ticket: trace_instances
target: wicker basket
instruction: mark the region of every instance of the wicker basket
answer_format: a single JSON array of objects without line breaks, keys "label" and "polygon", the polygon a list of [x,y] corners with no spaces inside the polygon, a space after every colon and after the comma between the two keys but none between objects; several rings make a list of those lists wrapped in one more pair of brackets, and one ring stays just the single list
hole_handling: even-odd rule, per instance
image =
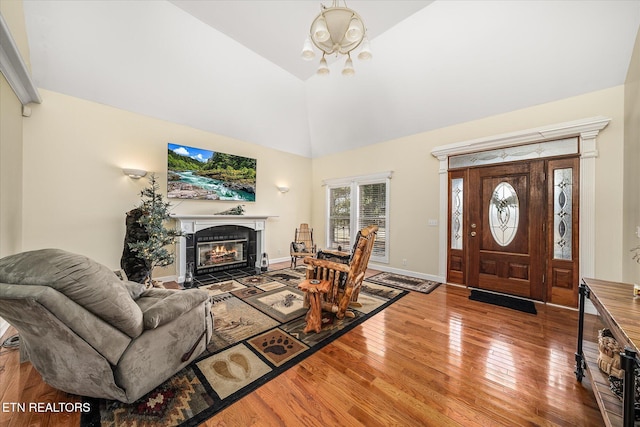
[{"label": "wicker basket", "polygon": [[611,376],[622,378],[625,372],[621,369],[620,353],[623,352],[623,348],[619,345],[611,333],[609,329],[605,328],[598,332],[598,345],[599,355],[597,361],[600,370]]}]

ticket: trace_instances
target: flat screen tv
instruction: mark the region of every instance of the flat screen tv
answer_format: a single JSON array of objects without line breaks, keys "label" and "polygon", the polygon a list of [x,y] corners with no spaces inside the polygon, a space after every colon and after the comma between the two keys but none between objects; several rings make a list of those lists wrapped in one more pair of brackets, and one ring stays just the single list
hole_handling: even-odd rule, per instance
[{"label": "flat screen tv", "polygon": [[191,147],[172,143],[168,143],[167,197],[175,199],[210,200],[243,201],[255,201],[256,175],[256,159]]}]

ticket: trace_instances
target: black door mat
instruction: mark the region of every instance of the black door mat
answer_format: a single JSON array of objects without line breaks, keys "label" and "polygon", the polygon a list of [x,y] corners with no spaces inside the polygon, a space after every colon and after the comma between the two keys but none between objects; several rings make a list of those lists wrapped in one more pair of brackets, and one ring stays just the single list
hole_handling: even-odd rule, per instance
[{"label": "black door mat", "polygon": [[469,297],[470,300],[492,304],[528,313],[537,315],[537,311],[533,302],[509,296],[480,291],[473,289]]}]

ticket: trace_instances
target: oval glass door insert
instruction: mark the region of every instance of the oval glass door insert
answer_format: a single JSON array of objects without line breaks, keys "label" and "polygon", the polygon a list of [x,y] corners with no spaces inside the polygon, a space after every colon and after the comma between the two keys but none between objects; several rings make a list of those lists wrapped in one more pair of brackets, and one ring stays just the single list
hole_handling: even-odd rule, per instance
[{"label": "oval glass door insert", "polygon": [[501,246],[508,246],[514,239],[517,232],[519,220],[519,201],[515,189],[508,182],[501,182],[495,188],[489,206],[489,224],[492,235],[495,241]]}]

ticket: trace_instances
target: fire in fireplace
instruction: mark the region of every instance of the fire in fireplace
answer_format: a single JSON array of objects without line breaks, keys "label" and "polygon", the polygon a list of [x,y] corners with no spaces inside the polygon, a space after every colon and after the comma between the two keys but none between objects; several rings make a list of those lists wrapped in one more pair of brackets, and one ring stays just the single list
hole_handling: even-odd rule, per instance
[{"label": "fire in fireplace", "polygon": [[214,266],[220,266],[231,265],[241,263],[245,264],[247,260],[246,253],[246,247],[248,243],[248,239],[242,239],[238,240],[233,240],[209,242],[202,242],[197,245],[197,251],[196,269],[200,270]]},{"label": "fire in fireplace", "polygon": [[255,230],[240,225],[220,225],[206,228],[198,231],[194,234],[186,237],[187,246],[186,257],[186,263],[193,263],[194,276],[210,274],[218,272],[244,268],[250,266],[255,266],[257,261],[256,234]]}]

